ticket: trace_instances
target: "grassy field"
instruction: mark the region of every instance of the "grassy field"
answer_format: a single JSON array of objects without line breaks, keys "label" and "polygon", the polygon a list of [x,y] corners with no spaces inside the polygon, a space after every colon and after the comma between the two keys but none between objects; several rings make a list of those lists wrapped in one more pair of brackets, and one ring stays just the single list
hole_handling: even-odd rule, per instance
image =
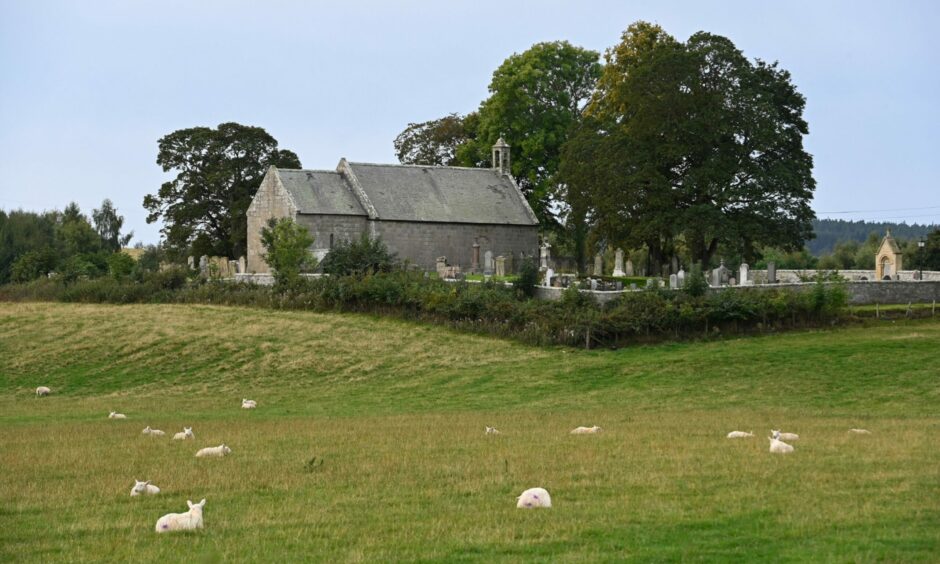
[{"label": "grassy field", "polygon": [[[209,307],[0,304],[0,560],[57,561],[494,561],[935,561],[940,557],[940,322],[927,320],[885,322],[862,328],[600,351],[541,349],[424,326],[369,317]],[[194,534],[158,535],[152,531],[157,518],[206,497],[205,530]],[[549,489],[555,506],[549,510],[517,511],[514,497],[534,485]],[[770,455],[765,437],[772,426],[801,434],[792,455]],[[197,440],[184,442],[141,436],[146,424],[172,433],[193,425]],[[134,479],[151,479],[164,490],[157,497],[129,498]],[[225,442],[234,452],[224,459],[195,459],[196,449]],[[596,424],[606,430],[597,436],[570,436],[571,427]],[[737,442],[723,438],[730,430],[753,430],[758,437]],[[54,395],[39,400],[32,393],[37,385],[51,386]],[[243,396],[259,401],[255,412],[238,408]],[[109,409],[127,413],[127,421],[107,420]],[[872,436],[848,435],[850,426],[871,429]],[[485,437],[483,425],[496,425],[504,434]]]}]

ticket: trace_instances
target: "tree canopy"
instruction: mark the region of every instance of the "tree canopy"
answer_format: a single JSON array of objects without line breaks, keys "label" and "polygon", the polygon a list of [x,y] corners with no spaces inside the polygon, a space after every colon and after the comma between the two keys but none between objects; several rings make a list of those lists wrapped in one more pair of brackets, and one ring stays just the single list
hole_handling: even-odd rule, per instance
[{"label": "tree canopy", "polygon": [[812,234],[810,201],[815,187],[811,156],[803,150],[802,140],[809,130],[802,116],[805,100],[792,83],[788,71],[759,60],[748,61],[729,39],[700,31],[682,44],[656,25],[637,21],[623,35],[621,43],[605,52],[606,64],[582,123],[566,148],[563,157],[568,199],[587,205],[598,237],[626,247],[646,244],[653,259],[651,271],[675,253],[680,242],[694,261],[707,265],[720,245],[753,260],[758,245],[773,244],[785,250],[798,250]]},{"label": "tree canopy", "polygon": [[457,150],[460,145],[476,136],[475,125],[477,121],[477,114],[461,116],[455,112],[442,118],[420,123],[411,123],[395,138],[394,145],[397,158],[403,164],[453,166],[458,164]]},{"label": "tree canopy", "polygon": [[165,225],[162,231],[168,247],[182,255],[199,239],[204,253],[233,257],[245,255],[247,244],[247,225],[246,212],[268,166],[301,168],[300,159],[291,151],[278,149],[278,142],[262,128],[224,122],[216,128],[198,127],[178,130],[160,139],[157,162],[165,172],[175,172],[177,176],[162,185],[157,193],[146,195],[143,205],[149,213],[147,220],[149,224],[162,219]]}]

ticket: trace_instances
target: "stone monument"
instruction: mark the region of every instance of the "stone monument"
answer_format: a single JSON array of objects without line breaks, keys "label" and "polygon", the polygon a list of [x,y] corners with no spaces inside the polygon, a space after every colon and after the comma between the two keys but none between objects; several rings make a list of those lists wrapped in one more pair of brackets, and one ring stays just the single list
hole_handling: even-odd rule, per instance
[{"label": "stone monument", "polygon": [[623,250],[619,248],[615,250],[615,263],[613,273],[613,277],[623,277],[625,276],[623,260]]}]

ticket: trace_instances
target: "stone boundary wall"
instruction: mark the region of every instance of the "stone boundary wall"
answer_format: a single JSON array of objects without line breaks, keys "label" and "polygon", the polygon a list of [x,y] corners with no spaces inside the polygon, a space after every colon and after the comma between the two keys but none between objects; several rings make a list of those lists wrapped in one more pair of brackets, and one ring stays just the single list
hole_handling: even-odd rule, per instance
[{"label": "stone boundary wall", "polygon": [[[813,276],[820,271],[813,269],[802,270],[796,269],[779,269],[775,272],[779,283],[800,283],[800,276]],[[875,281],[876,271],[872,270],[836,270],[838,274],[850,281],[863,281],[863,277],[870,281]],[[748,279],[759,284],[767,283],[767,270],[750,270]],[[915,274],[920,270],[903,270],[899,273],[900,281],[915,281]],[[923,281],[940,281],[940,271],[930,271],[924,270],[923,275]],[[732,276],[736,275],[736,271],[731,271]],[[833,272],[827,270],[821,272]]]}]

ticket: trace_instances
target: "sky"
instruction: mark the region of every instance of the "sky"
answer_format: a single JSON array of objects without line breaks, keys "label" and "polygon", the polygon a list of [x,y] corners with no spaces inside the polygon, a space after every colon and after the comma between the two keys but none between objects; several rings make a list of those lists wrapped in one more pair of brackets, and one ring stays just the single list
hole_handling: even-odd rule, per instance
[{"label": "sky", "polygon": [[635,20],[654,21],[680,41],[701,30],[729,37],[747,57],[779,62],[808,101],[805,113],[810,129],[804,145],[814,157],[817,188],[813,204],[818,217],[940,223],[940,39],[940,1],[826,1],[748,2],[708,0],[612,1],[503,0],[381,1],[100,0],[93,2],[50,0],[0,0],[0,209],[60,209],[73,200],[87,213],[110,197],[138,242],[157,243],[161,224],[147,224],[142,199],[171,177],[156,164],[157,139],[178,129],[233,121],[265,128],[284,148],[296,152],[305,168],[333,169],[341,157],[363,162],[395,163],[392,141],[408,124],[475,110],[486,96],[493,71],[508,57],[539,42],[561,40],[601,52],[619,42],[622,32]]}]

